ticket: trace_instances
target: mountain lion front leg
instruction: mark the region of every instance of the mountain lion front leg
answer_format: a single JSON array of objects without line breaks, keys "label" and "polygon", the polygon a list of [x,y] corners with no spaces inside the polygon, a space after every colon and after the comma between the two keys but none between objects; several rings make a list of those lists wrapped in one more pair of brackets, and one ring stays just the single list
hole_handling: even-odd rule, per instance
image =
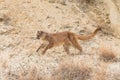
[{"label": "mountain lion front leg", "polygon": [[43,48],[47,45],[45,44],[41,44],[37,50],[35,51],[38,52],[40,48]]},{"label": "mountain lion front leg", "polygon": [[49,43],[43,51],[42,54],[43,56],[47,50],[53,47],[53,44],[51,43]]},{"label": "mountain lion front leg", "polygon": [[41,47],[41,44],[38,49],[35,51],[38,52]]}]

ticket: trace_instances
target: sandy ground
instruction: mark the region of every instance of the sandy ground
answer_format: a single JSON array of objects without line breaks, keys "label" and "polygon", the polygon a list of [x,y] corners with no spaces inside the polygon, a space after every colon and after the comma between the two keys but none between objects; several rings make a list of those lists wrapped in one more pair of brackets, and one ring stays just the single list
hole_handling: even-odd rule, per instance
[{"label": "sandy ground", "polygon": [[[42,75],[51,75],[55,68],[57,68],[60,62],[65,59],[69,57],[71,57],[77,59],[81,61],[82,60],[87,62],[90,60],[92,60],[91,64],[95,65],[94,66],[98,63],[99,63],[99,58],[98,54],[99,52],[99,48],[104,45],[110,47],[116,52],[118,56],[117,56],[119,59],[120,55],[120,44],[120,40],[108,34],[104,34],[102,31],[97,34],[93,39],[85,41],[79,41],[79,44],[83,47],[83,51],[80,56],[80,53],[75,48],[71,47],[70,50],[71,55],[67,55],[64,51],[63,46],[56,47],[49,50],[48,50],[44,56],[40,55],[41,53],[41,49],[37,54],[36,50],[41,43],[40,40],[35,39],[37,30],[42,30],[48,32],[55,33],[53,32],[70,31],[76,33],[76,34],[85,35],[89,34],[95,30],[97,26],[94,22],[87,18],[87,16],[83,12],[78,9],[74,3],[70,3],[66,5],[62,5],[57,3],[49,3],[45,1],[36,0],[32,1],[16,0],[8,1],[10,0],[0,0],[0,15],[3,16],[3,14],[7,14],[8,17],[10,17],[9,23],[5,24],[4,22],[0,22],[0,80],[3,80],[10,71],[13,75],[13,80],[16,75],[22,71],[23,71],[27,73],[31,68],[36,67],[39,69],[39,73]],[[109,72],[117,74],[118,76],[117,75],[118,80],[120,79],[119,75],[120,71],[120,62],[118,61],[119,62],[110,63],[109,68]]]}]

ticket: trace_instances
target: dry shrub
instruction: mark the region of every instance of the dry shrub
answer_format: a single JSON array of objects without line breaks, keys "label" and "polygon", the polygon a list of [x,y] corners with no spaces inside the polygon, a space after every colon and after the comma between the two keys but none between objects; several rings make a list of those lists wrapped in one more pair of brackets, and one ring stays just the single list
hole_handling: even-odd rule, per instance
[{"label": "dry shrub", "polygon": [[6,69],[8,66],[7,60],[6,62],[5,60],[2,64],[2,67]]},{"label": "dry shrub", "polygon": [[49,1],[51,3],[58,3],[64,5],[66,5],[66,0],[46,0]]},{"label": "dry shrub", "polygon": [[3,20],[4,24],[9,24],[10,20],[11,20],[8,15],[5,15],[5,14],[1,17],[0,18],[0,22],[2,22]]},{"label": "dry shrub", "polygon": [[83,62],[78,62],[77,59],[75,63],[75,61],[73,61],[65,60],[67,61],[63,61],[60,65],[58,69],[56,70],[55,71],[52,75],[53,79],[51,80],[86,80],[90,78],[90,74],[92,70],[91,67]]},{"label": "dry shrub", "polygon": [[101,62],[103,63],[99,63],[101,64],[95,68],[97,69],[94,69],[94,75],[91,80],[106,80],[107,78],[107,66],[108,64]]},{"label": "dry shrub", "polygon": [[23,71],[25,70],[15,73],[17,72],[13,72],[9,70],[9,71],[5,76],[5,80],[11,80],[9,79],[16,80],[46,80],[45,77],[40,74],[39,73],[39,69],[35,68],[37,67],[32,67],[32,69],[31,67],[29,71]]},{"label": "dry shrub", "polygon": [[101,46],[100,49],[100,54],[99,55],[101,60],[105,61],[106,62],[110,62],[115,60],[116,56],[117,56],[115,51],[113,50],[112,49],[110,46]]},{"label": "dry shrub", "polygon": [[25,75],[20,73],[20,75],[19,80],[44,80],[44,78],[39,74],[39,70],[35,67],[33,67],[25,77]]}]

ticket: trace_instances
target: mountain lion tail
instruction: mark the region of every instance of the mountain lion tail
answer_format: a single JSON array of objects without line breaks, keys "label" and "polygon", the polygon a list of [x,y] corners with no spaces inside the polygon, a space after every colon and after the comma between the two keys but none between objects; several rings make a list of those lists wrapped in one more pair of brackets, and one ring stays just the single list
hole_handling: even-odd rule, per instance
[{"label": "mountain lion tail", "polygon": [[101,31],[101,27],[98,27],[93,33],[87,36],[76,35],[78,36],[76,37],[80,40],[88,40],[95,36],[100,29]]}]

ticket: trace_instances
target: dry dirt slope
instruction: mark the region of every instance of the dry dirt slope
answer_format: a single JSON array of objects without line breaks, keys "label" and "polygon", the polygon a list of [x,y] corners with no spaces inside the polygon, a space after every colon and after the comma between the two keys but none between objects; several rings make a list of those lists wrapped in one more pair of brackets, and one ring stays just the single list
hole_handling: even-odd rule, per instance
[{"label": "dry dirt slope", "polygon": [[[50,3],[46,1],[34,0],[35,1],[27,0],[29,1],[19,0],[10,0],[12,1],[6,0],[0,0],[0,16],[3,17],[4,13],[6,18],[10,18],[7,23],[3,21],[4,22],[0,22],[0,73],[0,80],[7,79],[5,79],[7,74],[11,73],[13,75],[8,75],[14,79],[17,77],[18,73],[21,73],[21,71],[25,74],[27,74],[31,68],[35,67],[39,70],[39,74],[44,75],[48,74],[49,76],[54,70],[54,69],[58,67],[60,62],[65,59],[71,57],[78,60],[78,61],[85,60],[87,63],[87,60],[92,60],[91,63],[95,68],[95,64],[99,63],[98,55],[99,51],[99,46],[103,44],[110,46],[112,46],[112,48],[115,48],[116,52],[120,53],[119,49],[120,45],[117,43],[120,43],[120,40],[115,38],[110,35],[106,35],[101,32],[94,38],[92,40],[88,41],[81,41],[79,42],[83,48],[83,52],[82,55],[74,55],[68,56],[64,51],[62,47],[63,46],[57,47],[47,51],[47,53],[43,56],[36,55],[41,53],[41,51],[38,53],[35,52],[36,48],[40,45],[40,41],[33,38],[36,37],[36,32],[39,30],[43,30],[49,32],[71,31],[79,34],[88,34],[92,32],[96,28],[96,24],[95,22],[90,20],[89,16],[87,15],[77,7],[75,3],[68,3],[67,5],[63,5],[58,3]],[[118,75],[117,78],[119,78],[120,65],[119,61],[115,63],[111,63],[109,67],[110,67],[109,72],[113,73],[113,77],[117,75]],[[73,48],[71,48],[71,54],[79,54],[77,50]],[[117,70],[115,70],[116,68],[117,66]]]}]

